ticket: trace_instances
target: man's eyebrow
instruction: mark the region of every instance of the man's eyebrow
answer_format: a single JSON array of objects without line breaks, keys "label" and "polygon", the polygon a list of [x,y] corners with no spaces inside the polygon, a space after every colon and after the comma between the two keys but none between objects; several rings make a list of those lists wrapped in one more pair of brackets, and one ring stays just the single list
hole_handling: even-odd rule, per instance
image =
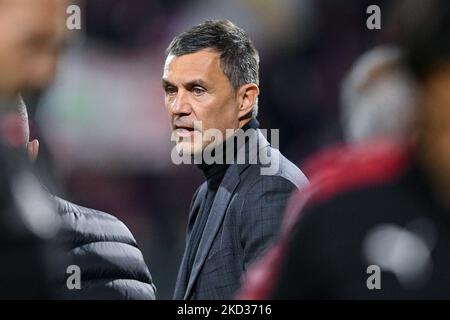
[{"label": "man's eyebrow", "polygon": [[186,87],[190,87],[197,86],[207,87],[207,85],[205,81],[201,79],[195,79],[182,84]]},{"label": "man's eyebrow", "polygon": [[166,79],[162,78],[161,81],[163,87],[170,86],[168,85],[173,85],[171,82]]},{"label": "man's eyebrow", "polygon": [[[201,79],[196,79],[183,83],[183,86],[188,88],[191,87],[198,86],[207,87],[207,85],[205,81]],[[162,78],[161,81],[163,87],[172,86],[176,86],[168,80],[164,78]]]}]

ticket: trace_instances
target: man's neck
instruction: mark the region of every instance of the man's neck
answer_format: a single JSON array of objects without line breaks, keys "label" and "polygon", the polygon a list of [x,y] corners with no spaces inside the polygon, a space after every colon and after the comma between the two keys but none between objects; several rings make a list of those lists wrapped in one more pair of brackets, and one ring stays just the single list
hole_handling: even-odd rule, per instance
[{"label": "man's neck", "polygon": [[[201,169],[207,179],[213,174],[220,171],[225,171],[231,163],[226,163],[226,154],[227,140],[215,147],[211,152],[211,154],[214,158],[217,155],[216,152],[220,152],[222,154],[217,157],[221,159],[221,163],[215,163],[208,164],[204,162],[205,157],[203,155],[202,159],[203,163],[197,164],[197,167]],[[259,126],[259,122],[255,119],[248,119],[244,124],[239,130],[246,131],[250,129],[256,130]],[[233,150],[234,157],[235,159],[239,148],[244,147],[241,145],[237,145],[237,143],[231,143]],[[233,136],[227,139],[234,139],[234,136]],[[247,142],[245,139],[245,143]]]}]

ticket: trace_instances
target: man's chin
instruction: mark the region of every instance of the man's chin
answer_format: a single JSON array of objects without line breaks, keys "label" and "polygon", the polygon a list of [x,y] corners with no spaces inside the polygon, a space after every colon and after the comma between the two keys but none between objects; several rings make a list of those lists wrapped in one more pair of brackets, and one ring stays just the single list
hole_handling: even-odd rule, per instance
[{"label": "man's chin", "polygon": [[200,146],[195,145],[192,143],[185,142],[181,142],[176,144],[176,149],[179,155],[182,156],[194,156],[202,153],[203,148]]}]

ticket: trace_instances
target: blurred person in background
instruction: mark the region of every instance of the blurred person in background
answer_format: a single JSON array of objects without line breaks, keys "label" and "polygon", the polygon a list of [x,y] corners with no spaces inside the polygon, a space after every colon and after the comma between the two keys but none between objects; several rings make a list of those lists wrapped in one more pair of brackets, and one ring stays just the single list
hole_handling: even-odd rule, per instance
[{"label": "blurred person in background", "polygon": [[[2,101],[2,137],[8,148],[2,155],[2,170],[6,170],[6,177],[2,181],[2,212],[1,227],[7,228],[2,233],[2,265],[0,283],[0,297],[5,298],[72,298],[95,299],[155,299],[155,291],[149,272],[134,238],[124,224],[108,214],[78,206],[46,193],[31,173],[23,151],[25,145],[31,160],[36,160],[40,143],[36,140],[29,141],[29,128],[27,111],[22,99],[16,99],[18,92],[32,93],[45,88],[52,79],[57,61],[57,57],[65,38],[65,10],[68,4],[60,0],[19,1],[1,0],[0,5],[0,70],[0,89]],[[79,266],[81,273],[81,290],[69,290],[62,278],[67,277],[66,270],[69,265]]]},{"label": "blurred person in background", "polygon": [[403,63],[401,50],[397,46],[386,45],[376,47],[359,57],[343,81],[341,92],[341,121],[344,134],[344,138],[347,143],[363,143],[373,139],[380,139],[385,138],[403,140],[409,137],[412,129],[413,121],[416,110],[417,90],[414,79]]},{"label": "blurred person in background", "polygon": [[[416,112],[417,86],[411,74],[404,65],[401,52],[398,47],[383,45],[367,51],[358,58],[344,79],[341,88],[341,119],[345,139],[345,143],[326,149],[310,157],[304,165],[304,169],[312,181],[316,182],[318,173],[321,180],[328,172],[332,172],[337,160],[344,154],[350,158],[348,151],[359,145],[365,149],[365,144],[386,139],[400,143],[407,143],[411,136],[413,121]],[[286,248],[292,227],[299,218],[300,209],[304,202],[306,193],[298,192],[291,197],[282,227],[282,234],[279,240],[249,271],[236,298],[245,299],[264,299],[268,298],[279,275],[280,264]],[[358,157],[365,159],[365,155],[360,153]]]},{"label": "blurred person in background", "polygon": [[[222,138],[213,142],[214,151],[222,150],[226,153],[249,149],[248,140],[255,139],[258,144],[255,164],[251,164],[253,155],[247,150],[248,156],[243,164],[220,162],[208,163],[202,160],[197,165],[207,179],[198,189],[192,199],[185,252],[180,267],[174,294],[174,299],[230,299],[238,288],[241,275],[247,268],[268,246],[276,237],[287,199],[292,191],[307,184],[306,178],[298,168],[272,148],[258,129],[259,61],[258,53],[244,31],[226,19],[205,22],[182,33],[173,39],[167,50],[162,82],[165,93],[165,101],[172,129],[177,141],[177,149],[192,156],[204,154],[211,141],[206,139],[198,145],[193,139],[182,139],[188,137],[193,138],[196,131],[202,134],[209,129],[219,130]],[[233,150],[226,150],[225,139],[235,139],[225,135],[226,128],[250,133],[249,139]],[[264,153],[279,155],[279,168],[271,175],[263,175],[259,172],[263,166],[259,161]],[[196,126],[195,121],[201,121],[202,128]]]},{"label": "blurred person in background", "polygon": [[301,218],[293,230],[280,270],[280,278],[270,298],[281,299],[322,298],[328,299],[351,298],[385,299],[400,298],[448,298],[449,260],[450,241],[449,237],[450,199],[450,49],[448,38],[450,31],[450,3],[440,0],[426,1],[407,0],[401,3],[396,13],[394,26],[398,44],[404,52],[404,61],[418,80],[417,110],[409,140],[389,142],[382,144],[369,143],[335,157],[327,173],[326,161],[316,167],[318,174],[311,182],[311,186],[299,205]]},{"label": "blurred person in background", "polygon": [[0,92],[4,98],[10,98],[13,102],[19,92],[28,92],[38,90],[47,86],[53,78],[59,53],[65,41],[66,29],[66,18],[65,11],[68,4],[66,1],[46,0],[33,1],[19,0],[1,0],[0,5],[0,84]]},{"label": "blurred person in background", "polygon": [[29,166],[23,150],[17,151],[20,138],[20,122],[15,112],[11,113],[15,108],[14,100],[19,91],[28,92],[41,89],[47,85],[53,76],[58,52],[65,38],[65,1],[53,0],[28,1],[24,0],[0,0],[0,127],[1,131],[0,148],[0,188],[2,192],[0,200],[0,298],[6,299],[35,298],[56,298],[67,268],[62,249],[55,241],[61,223],[51,205],[51,201],[41,189]]},{"label": "blurred person in background", "polygon": [[[156,289],[152,282],[152,278],[134,237],[125,225],[115,217],[109,214],[77,205],[56,196],[52,196],[55,207],[62,220],[62,229],[60,236],[64,247],[69,248],[68,253],[71,263],[78,266],[81,272],[81,290],[65,291],[65,297],[69,297],[88,299],[155,299]],[[16,110],[22,122],[22,145],[26,148],[28,155],[33,162],[37,159],[39,151],[39,143],[37,139],[30,140],[30,136],[27,109],[23,99],[19,96],[16,103]]]}]

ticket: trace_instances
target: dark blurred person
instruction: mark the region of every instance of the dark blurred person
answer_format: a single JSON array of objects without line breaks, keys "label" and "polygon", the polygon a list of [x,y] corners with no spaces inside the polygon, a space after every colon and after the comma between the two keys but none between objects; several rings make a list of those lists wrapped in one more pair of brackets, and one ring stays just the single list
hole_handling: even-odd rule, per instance
[{"label": "dark blurred person", "polygon": [[[345,143],[332,148],[328,148],[309,158],[304,164],[305,173],[317,184],[317,166],[320,171],[320,179],[334,168],[336,164],[336,159],[345,154],[357,144],[362,145],[378,140],[387,139],[404,143],[410,139],[414,117],[417,111],[417,86],[411,74],[404,65],[401,51],[397,46],[383,46],[375,47],[361,55],[355,62],[345,78],[341,87],[341,118],[345,139]],[[304,200],[306,192],[294,194],[290,199],[283,222],[279,241],[256,263],[251,267],[247,273],[237,297],[241,299],[267,299],[270,295],[279,273],[280,263],[290,236],[291,228],[299,220],[299,208]],[[365,157],[365,154],[358,154],[358,157]]]},{"label": "dark blurred person", "polygon": [[[125,225],[115,217],[109,214],[77,205],[56,196],[51,196],[57,211],[62,220],[60,236],[64,247],[69,248],[68,255],[71,263],[79,267],[81,272],[81,290],[72,292],[65,290],[65,298],[100,299],[125,299],[154,300],[156,295],[156,289],[152,282],[152,278],[134,237]],[[22,122],[23,133],[22,138],[22,144],[26,149],[31,160],[35,162],[39,151],[39,143],[37,139],[30,140],[30,136],[27,109],[23,99],[19,96],[17,100],[16,108]]]},{"label": "dark blurred person", "polygon": [[66,30],[66,16],[65,12],[68,2],[64,0],[40,0],[36,1],[22,0],[0,0],[0,95],[14,99],[18,93],[44,88],[53,78],[59,52],[65,40]]},{"label": "dark blurred person", "polygon": [[[62,249],[55,241],[60,228],[60,221],[51,203],[51,199],[42,191],[23,153],[4,142],[2,137],[0,141],[0,190],[2,190],[0,198],[0,299],[39,299],[58,298],[59,289],[64,283],[63,281],[68,264],[65,263]],[[15,135],[9,132],[1,132],[10,136]],[[1,117],[0,121],[4,121],[6,117]]]},{"label": "dark blurred person", "polygon": [[[241,276],[251,264],[276,237],[286,202],[291,192],[307,183],[306,178],[298,168],[271,147],[258,128],[257,115],[259,88],[259,58],[257,52],[244,30],[227,21],[207,21],[175,37],[167,49],[162,83],[165,93],[165,101],[173,133],[177,141],[177,151],[195,158],[213,148],[216,154],[246,154],[246,161],[241,164],[218,160],[210,163],[202,159],[197,165],[204,173],[206,180],[194,194],[190,210],[186,247],[179,271],[174,295],[174,299],[230,299],[238,288]],[[278,170],[268,175],[262,174],[263,163],[259,160],[265,155],[273,156],[278,163]],[[240,145],[231,147],[226,144],[236,137],[237,132],[248,133],[247,140]],[[220,134],[213,141],[206,138],[196,144],[196,135],[201,136],[212,129]],[[250,145],[250,141],[258,141],[254,149]]]},{"label": "dark blurred person", "polygon": [[[0,97],[2,104],[1,128],[3,141],[9,146],[3,150],[5,160],[1,168],[6,170],[6,175],[2,182],[3,207],[0,226],[9,230],[2,233],[2,264],[0,282],[0,298],[61,298],[94,299],[155,299],[155,290],[149,272],[134,238],[123,223],[108,214],[76,205],[46,193],[31,173],[25,158],[23,150],[25,145],[31,159],[35,160],[39,150],[38,140],[29,141],[29,132],[27,110],[22,100],[14,99],[19,91],[31,92],[45,88],[53,78],[58,54],[64,42],[66,23],[65,9],[69,3],[61,0],[0,0]],[[69,288],[63,280],[69,265],[78,267],[81,273],[80,288]],[[51,217],[56,221],[52,225]]]},{"label": "dark blurred person", "polygon": [[450,2],[441,0],[425,1],[409,0],[403,3],[395,20],[398,42],[405,52],[405,61],[420,82],[419,108],[414,128],[415,143],[411,145],[386,142],[359,146],[337,155],[332,162],[322,162],[316,169],[323,179],[312,178],[311,186],[300,204],[301,217],[292,234],[280,271],[280,278],[271,297],[278,299],[338,299],[355,298],[370,299],[449,298],[450,260],[448,256],[450,244],[450,49],[448,38],[450,31]]},{"label": "dark blurred person", "polygon": [[415,82],[410,73],[404,65],[401,51],[398,47],[385,45],[376,47],[366,52],[358,58],[342,82],[340,107],[341,113],[341,120],[345,141],[349,143],[366,143],[370,140],[384,138],[402,141],[409,139],[416,110],[417,90]]},{"label": "dark blurred person", "polygon": [[24,152],[16,150],[19,134],[17,116],[11,114],[10,110],[15,108],[14,99],[20,90],[26,92],[43,88],[52,78],[59,48],[64,38],[65,20],[65,1],[51,0],[28,1],[24,0],[0,0],[0,127],[1,131],[0,144],[0,187],[2,191],[0,199],[0,255],[1,259],[0,274],[0,299],[58,298],[58,290],[62,284],[67,266],[62,249],[55,240],[60,228],[60,221],[52,207],[50,199],[41,189],[30,168]]}]

